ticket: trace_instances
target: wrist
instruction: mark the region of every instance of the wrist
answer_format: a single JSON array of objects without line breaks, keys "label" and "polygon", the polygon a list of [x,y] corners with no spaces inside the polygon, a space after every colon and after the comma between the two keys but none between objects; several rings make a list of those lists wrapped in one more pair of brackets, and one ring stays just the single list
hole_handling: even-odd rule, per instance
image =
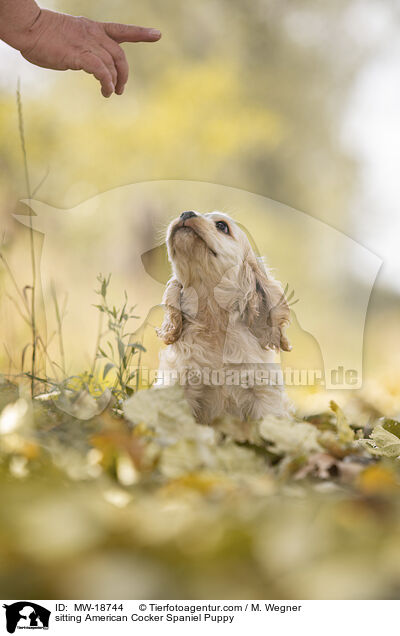
[{"label": "wrist", "polygon": [[41,15],[41,9],[34,0],[0,0],[0,38],[15,49],[20,50],[27,47],[34,37],[35,31],[35,26]]}]

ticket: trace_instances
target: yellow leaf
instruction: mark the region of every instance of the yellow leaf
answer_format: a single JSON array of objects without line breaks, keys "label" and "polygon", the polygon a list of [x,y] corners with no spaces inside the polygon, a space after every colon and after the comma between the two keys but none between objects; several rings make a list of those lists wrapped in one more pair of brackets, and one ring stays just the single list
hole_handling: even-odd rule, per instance
[{"label": "yellow leaf", "polygon": [[335,413],[336,417],[336,424],[338,437],[339,441],[343,444],[351,444],[354,440],[355,434],[350,426],[347,421],[347,419],[342,410],[333,400],[330,403],[331,410]]}]

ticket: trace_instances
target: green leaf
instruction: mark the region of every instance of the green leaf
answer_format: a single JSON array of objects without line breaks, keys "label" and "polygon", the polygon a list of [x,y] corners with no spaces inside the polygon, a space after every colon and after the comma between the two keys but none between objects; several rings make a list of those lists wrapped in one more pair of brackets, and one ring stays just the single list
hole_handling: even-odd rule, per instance
[{"label": "green leaf", "polygon": [[111,369],[115,367],[115,364],[114,364],[110,362],[106,364],[103,371],[103,380],[104,380]]},{"label": "green leaf", "polygon": [[120,313],[119,321],[120,323],[123,318],[126,319],[125,316],[127,316],[125,312],[126,306],[126,301]]},{"label": "green leaf", "polygon": [[125,346],[135,348],[142,351],[142,352],[146,352],[146,349],[142,344],[138,343],[130,343]]},{"label": "green leaf", "polygon": [[123,360],[125,353],[125,346],[121,339],[119,337],[118,339],[118,350],[121,360]]},{"label": "green leaf", "polygon": [[107,284],[106,278],[103,278],[101,285],[101,294],[104,298],[106,296],[107,288],[108,282]]},{"label": "green leaf", "polygon": [[358,440],[358,444],[367,449],[371,454],[376,455],[394,458],[400,457],[400,441],[399,437],[389,431],[380,423],[375,426],[372,432],[369,439]]},{"label": "green leaf", "polygon": [[383,428],[394,435],[400,439],[400,422],[397,421],[389,418],[383,418],[383,425],[382,423]]}]

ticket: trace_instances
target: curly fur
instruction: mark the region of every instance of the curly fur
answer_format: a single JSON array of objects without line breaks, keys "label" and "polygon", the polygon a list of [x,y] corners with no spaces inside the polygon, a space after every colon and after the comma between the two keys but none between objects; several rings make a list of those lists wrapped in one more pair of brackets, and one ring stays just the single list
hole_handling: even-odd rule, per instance
[{"label": "curly fur", "polygon": [[[170,224],[167,234],[167,249],[173,272],[164,294],[165,317],[158,334],[168,347],[160,353],[160,372],[175,371],[180,374],[180,382],[185,376],[184,387],[186,396],[198,421],[209,423],[218,416],[228,414],[243,419],[258,419],[269,413],[281,415],[287,412],[287,400],[281,383],[248,386],[223,383],[219,386],[205,381],[204,369],[231,371],[274,369],[280,368],[274,362],[277,351],[292,349],[283,331],[289,322],[290,312],[282,287],[265,268],[261,259],[256,257],[245,234],[231,218],[218,212],[202,215],[198,214],[184,220],[180,217]],[[228,234],[215,224],[222,221],[227,224]],[[199,384],[192,381],[200,377]]]}]

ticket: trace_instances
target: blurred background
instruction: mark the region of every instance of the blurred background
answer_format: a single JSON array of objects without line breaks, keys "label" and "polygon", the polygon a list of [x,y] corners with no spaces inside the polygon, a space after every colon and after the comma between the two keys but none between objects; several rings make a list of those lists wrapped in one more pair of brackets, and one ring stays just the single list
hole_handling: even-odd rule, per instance
[{"label": "blurred background", "polygon": [[[110,294],[116,303],[127,288],[131,303],[144,308],[159,303],[168,270],[164,256],[156,250],[146,263],[155,281],[152,288],[143,270],[139,276],[136,257],[162,243],[167,223],[184,209],[222,209],[242,222],[283,283],[292,286],[300,268],[303,276],[294,289],[298,300],[289,334],[295,351],[282,364],[302,368],[323,368],[323,344],[302,319],[301,300],[317,320],[345,352],[362,349],[363,385],[360,391],[343,391],[339,396],[344,406],[360,399],[373,412],[394,417],[400,414],[400,291],[398,237],[400,231],[398,166],[400,158],[400,9],[394,0],[337,0],[332,4],[309,0],[175,0],[150,2],[47,0],[46,7],[93,18],[158,27],[164,36],[157,44],[124,45],[132,72],[123,97],[102,98],[96,80],[82,73],[48,71],[31,66],[18,53],[0,42],[0,218],[2,250],[19,288],[30,284],[29,229],[11,216],[29,212],[20,200],[27,197],[16,100],[17,79],[20,79],[29,172],[36,213],[46,224],[34,223],[37,254],[42,258],[37,307],[39,327],[49,340],[58,320],[52,302],[54,289],[69,318],[64,341],[69,373],[86,371],[91,366],[98,330],[95,289],[97,272],[113,274]],[[0,371],[15,375],[28,368],[24,348],[29,341],[29,330],[15,305],[15,286],[6,267],[0,267]],[[166,594],[161,582],[169,566],[148,563],[142,553],[132,557],[132,564],[144,577],[139,587],[131,586],[127,564],[105,555],[85,562],[83,576],[73,572],[68,584],[75,590],[75,580],[91,580],[80,592],[100,597],[111,592],[92,583],[110,567],[127,582],[120,588],[134,595]],[[333,394],[317,385],[289,391],[300,413],[314,413],[326,409]],[[297,594],[300,583],[289,575],[289,583],[265,588],[265,573],[248,581],[247,594]],[[162,314],[154,310],[143,338],[147,349],[146,366],[156,368],[159,345],[153,331]],[[340,248],[348,236],[370,253],[371,268],[362,267]],[[327,557],[332,573],[326,578],[319,569],[325,596],[341,594],[334,563],[336,543]],[[219,509],[233,548],[248,549],[248,538],[229,525],[229,513]],[[206,581],[213,575],[211,561],[192,583],[190,595],[206,595]],[[351,597],[365,575],[363,556],[355,556],[354,586],[341,595]],[[253,536],[260,572],[275,550],[260,548],[261,529]],[[338,232],[328,244],[320,240],[322,226],[304,220],[307,216]],[[82,531],[83,548],[96,540],[92,516]],[[306,537],[314,502],[296,518]],[[59,362],[59,343],[56,337],[49,346],[50,357]],[[51,566],[39,585],[50,596]],[[364,587],[361,595],[387,594],[384,583],[380,589]],[[278,541],[280,531],[263,518],[266,531]],[[311,598],[319,586],[306,576],[306,592]],[[38,529],[40,511],[24,521]],[[38,551],[27,556],[41,563],[40,541]],[[182,559],[189,548],[174,543]],[[49,226],[57,238],[45,244]],[[378,525],[373,531],[371,542],[379,540]],[[73,212],[61,222],[62,208]],[[150,527],[155,521],[146,507],[147,520]],[[248,571],[241,561],[235,574]],[[228,596],[240,594],[232,583]],[[41,356],[39,370],[50,366]],[[140,315],[137,329],[148,316]],[[141,189],[130,185],[145,182]],[[123,595],[113,587],[114,597]]]},{"label": "blurred background", "polygon": [[[0,186],[0,210],[5,252],[21,287],[29,283],[28,232],[12,219],[18,203],[26,194],[16,106],[16,83],[20,77],[30,180],[37,199],[57,208],[71,209],[97,194],[128,184],[164,179],[205,181],[254,192],[313,216],[365,246],[383,262],[371,299],[364,336],[364,381],[373,384],[379,375],[392,395],[400,366],[398,323],[397,180],[396,175],[400,129],[397,120],[400,91],[398,84],[398,12],[393,2],[345,0],[328,6],[309,0],[291,2],[257,1],[249,7],[242,2],[209,1],[200,5],[194,2],[153,2],[133,7],[129,2],[98,3],[69,1],[47,6],[101,20],[116,20],[160,27],[164,38],[155,45],[124,45],[132,71],[124,98],[101,99],[95,79],[82,73],[49,71],[30,66],[17,52],[1,44],[0,113],[2,128]],[[143,252],[161,239],[168,221],[181,211],[179,205],[194,207],[194,200],[161,200],[155,188],[154,200],[127,202],[110,219],[99,213],[94,227],[92,220],[67,236],[51,263],[59,278],[77,275],[70,269],[71,253],[77,270],[85,270],[85,254],[89,244],[101,259],[102,242],[118,227],[122,208],[128,214],[147,218],[147,228],[142,229]],[[339,313],[345,322],[336,330],[352,341],[352,314],[357,297],[368,298],[372,281],[363,279],[363,270],[342,269],[342,251],[322,256],[321,242],[308,234],[302,238],[311,258],[304,271],[304,282],[314,272],[341,291],[335,298],[315,298],[316,305],[332,304],[332,329]],[[26,341],[26,330],[6,296],[10,283],[2,268],[1,332],[6,338],[0,349],[0,368],[21,370],[20,352]],[[293,332],[295,367],[320,367],[320,351],[299,332]],[[293,248],[296,232],[289,236],[283,225],[274,235],[274,243],[293,269],[299,269],[298,255]],[[117,295],[121,260],[128,260],[129,240],[123,246],[114,236],[114,249],[103,268],[117,274],[115,291]],[[285,284],[293,282],[276,255],[265,254]],[[69,297],[69,313],[86,305],[88,312],[95,298]],[[246,210],[229,202],[224,206],[246,226]],[[76,333],[71,346],[84,346],[85,328]],[[225,204],[210,197],[202,211]],[[41,306],[43,317],[42,329],[52,332]],[[44,236],[38,232],[36,238],[39,252]],[[68,290],[58,289],[60,303]],[[258,226],[265,222],[261,211]],[[156,355],[148,363],[154,368]]]}]

